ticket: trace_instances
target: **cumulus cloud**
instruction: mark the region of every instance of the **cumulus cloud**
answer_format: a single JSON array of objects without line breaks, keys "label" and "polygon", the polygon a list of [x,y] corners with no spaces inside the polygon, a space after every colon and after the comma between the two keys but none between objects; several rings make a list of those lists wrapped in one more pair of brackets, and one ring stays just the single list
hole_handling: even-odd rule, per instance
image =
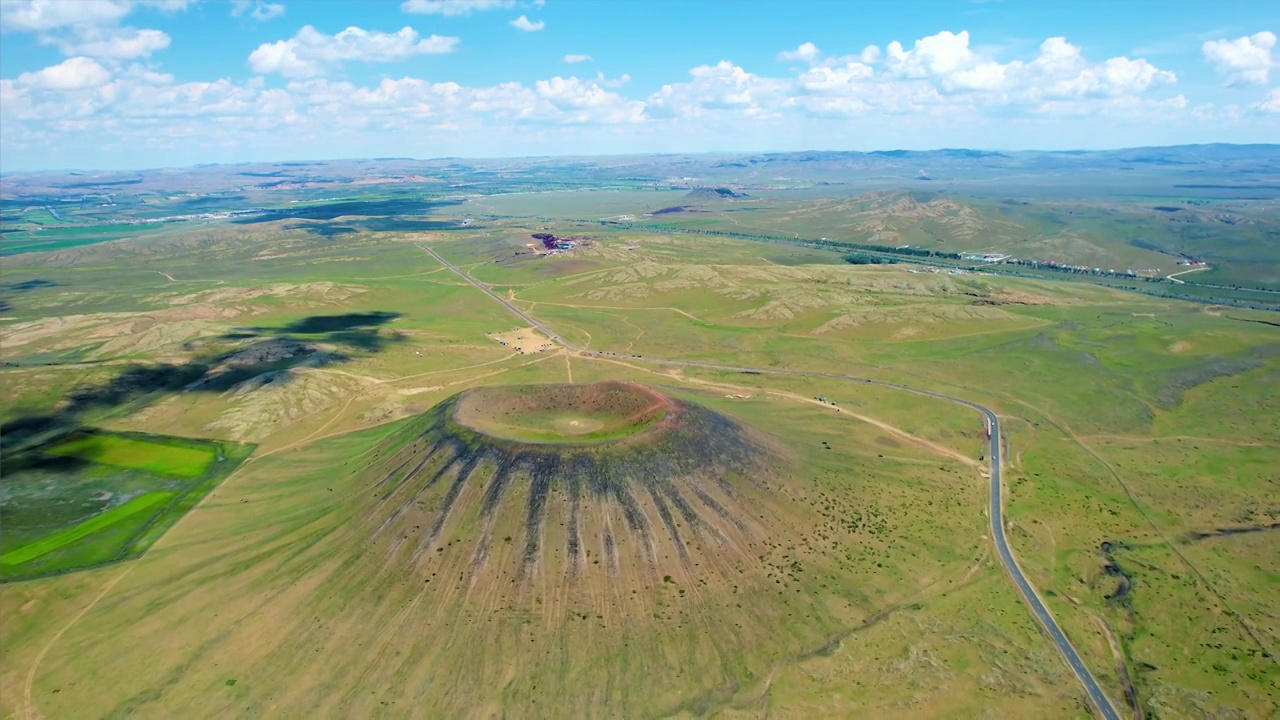
[{"label": "cumulus cloud", "polygon": [[170,37],[162,31],[151,29],[138,29],[130,27],[105,29],[89,27],[75,33],[72,37],[54,38],[42,38],[42,42],[56,45],[65,56],[87,56],[101,59],[122,60],[149,56],[154,52],[167,48],[170,44]]},{"label": "cumulus cloud", "polygon": [[[797,64],[761,74],[728,60],[698,66],[652,93],[629,96],[622,89],[629,78],[592,73],[473,87],[411,77],[355,83],[323,75],[349,61],[389,62],[454,50],[457,38],[422,37],[409,27],[392,34],[352,27],[331,36],[306,26],[292,37],[259,46],[248,60],[257,77],[243,82],[213,79],[186,82],[128,57],[146,57],[140,50],[113,49],[133,41],[140,47],[159,44],[146,31],[120,27],[117,16],[74,31],[62,25],[61,50],[75,53],[63,63],[0,81],[0,115],[4,120],[3,148],[44,148],[27,151],[32,163],[93,139],[129,147],[178,149],[200,142],[252,144],[280,153],[281,148],[380,147],[390,138],[417,138],[423,144],[447,131],[451,142],[478,142],[482,152],[549,150],[545,138],[599,138],[598,151],[619,146],[677,151],[679,138],[695,133],[704,148],[729,139],[746,147],[789,140],[809,132],[851,133],[856,118],[857,136],[871,143],[931,129],[939,141],[962,142],[968,127],[997,127],[1015,134],[1030,128],[1067,128],[1056,117],[1077,117],[1070,128],[1114,118],[1133,127],[1168,127],[1176,117],[1191,122],[1274,123],[1280,100],[1275,90],[1252,105],[1193,108],[1176,90],[1175,74],[1135,57],[1092,58],[1064,38],[1050,38],[1018,57],[1005,57],[974,44],[968,32],[956,31],[839,54],[801,46],[778,55]],[[577,139],[557,148],[580,151],[587,146]],[[443,152],[446,147],[418,144],[422,152]],[[565,62],[586,62],[590,57],[566,55]]]},{"label": "cumulus cloud", "polygon": [[0,0],[0,22],[4,31],[33,32],[41,44],[55,46],[67,57],[89,57],[114,63],[124,60],[148,56],[169,46],[171,37],[159,30],[119,26],[122,19],[139,8],[147,8],[168,12],[178,11],[188,6],[187,0]]},{"label": "cumulus cloud", "polygon": [[1071,76],[1060,78],[1050,86],[1050,94],[1067,97],[1111,97],[1143,93],[1154,86],[1176,82],[1176,75],[1172,72],[1160,70],[1143,59],[1132,60],[1126,57],[1110,58],[1103,63],[1082,68]]},{"label": "cumulus cloud", "polygon": [[853,117],[871,113],[932,115],[989,112],[1006,107],[1005,112],[1046,112],[1050,109],[1095,107],[1118,111],[1132,98],[1177,82],[1176,75],[1144,60],[1118,56],[1099,62],[1086,59],[1079,48],[1062,38],[1048,38],[1031,59],[1002,62],[971,46],[970,33],[944,31],[915,41],[909,48],[896,40],[882,50],[872,45],[853,55],[825,57],[811,42],[778,54],[779,61],[801,61],[808,65],[792,77],[770,77],[753,74],[729,62],[692,69],[690,82],[667,84],[648,99],[648,111],[654,116],[699,117],[708,112],[731,113],[749,117],[770,117],[789,110],[820,117]]},{"label": "cumulus cloud", "polygon": [[394,33],[371,31],[353,26],[333,35],[328,35],[307,24],[291,38],[261,45],[249,55],[248,62],[254,73],[269,74],[277,73],[290,78],[310,77],[322,74],[328,69],[345,61],[388,62],[400,61],[418,55],[453,53],[460,38],[434,35],[422,39],[414,29],[407,26]]},{"label": "cumulus cloud", "polygon": [[868,64],[858,61],[847,61],[842,63],[829,63],[811,68],[800,75],[797,80],[799,87],[806,91],[817,92],[836,92],[842,88],[855,86],[855,84],[871,80],[875,74],[875,70]]},{"label": "cumulus cloud", "polygon": [[76,91],[99,87],[107,83],[111,76],[107,70],[89,57],[71,57],[59,64],[37,71],[20,74],[16,81],[18,85],[42,90],[61,91]]},{"label": "cumulus cloud", "polygon": [[106,0],[102,2],[87,2],[83,0],[0,0],[0,23],[6,31],[18,31],[35,32],[75,26],[110,24],[117,22],[133,10],[133,3],[122,0]]},{"label": "cumulus cloud", "polygon": [[781,52],[777,54],[776,59],[783,62],[798,62],[812,63],[818,56],[820,52],[816,45],[811,42],[805,42],[800,45],[794,50]]},{"label": "cumulus cloud", "polygon": [[886,65],[889,70],[900,76],[917,78],[950,74],[975,64],[975,56],[969,47],[969,31],[962,31],[957,34],[946,30],[940,33],[917,40],[911,50],[905,50],[900,42],[894,41],[889,44],[886,50]]},{"label": "cumulus cloud", "polygon": [[530,21],[525,15],[521,15],[517,19],[510,21],[510,25],[524,32],[534,32],[541,31],[545,26],[544,21]]},{"label": "cumulus cloud", "polygon": [[1091,65],[1082,57],[1079,48],[1058,37],[1048,39],[1041,44],[1039,55],[1029,63],[1014,60],[1003,64],[970,48],[970,34],[966,31],[955,33],[944,31],[915,41],[910,51],[895,40],[885,48],[883,63],[885,75],[890,79],[928,81],[944,92],[1019,93],[1025,96],[1051,95],[1064,96],[1111,94],[1144,90],[1154,83],[1175,81],[1174,76],[1151,65],[1144,60],[1113,58],[1104,66]]},{"label": "cumulus cloud", "polygon": [[631,76],[625,73],[618,77],[611,79],[607,78],[603,72],[598,72],[596,78],[597,82],[603,87],[612,88],[619,88],[627,84],[631,81]]},{"label": "cumulus cloud", "polygon": [[190,6],[190,0],[0,0],[0,23],[5,31],[37,32],[79,27],[113,25],[138,8],[149,8],[167,12],[176,12]]},{"label": "cumulus cloud", "polygon": [[598,80],[581,80],[575,77],[564,78],[557,76],[547,80],[540,80],[535,83],[535,91],[538,97],[553,106],[562,121],[578,123],[593,122],[611,124],[644,121],[645,103],[628,99],[605,89]]},{"label": "cumulus cloud", "polygon": [[415,14],[438,14],[446,16],[468,15],[473,12],[481,12],[489,10],[510,8],[515,6],[515,0],[406,0],[400,5],[403,12]]},{"label": "cumulus cloud", "polygon": [[283,15],[285,11],[284,5],[280,3],[263,3],[259,2],[255,7],[251,14],[252,19],[262,22]]},{"label": "cumulus cloud", "polygon": [[691,78],[689,82],[664,85],[647,100],[649,107],[662,116],[697,117],[705,110],[733,109],[748,116],[759,115],[780,104],[792,84],[789,79],[769,78],[750,73],[728,61],[722,61],[714,65],[698,66],[689,71]]},{"label": "cumulus cloud", "polygon": [[1234,40],[1224,39],[1205,42],[1202,47],[1203,56],[1230,85],[1245,83],[1252,84],[1266,84],[1269,80],[1269,73],[1275,62],[1271,51],[1276,46],[1277,37],[1273,32],[1263,31],[1250,36],[1241,37]]},{"label": "cumulus cloud", "polygon": [[281,3],[266,2],[262,0],[232,0],[231,17],[240,17],[246,15],[256,21],[263,22],[281,16],[285,13],[285,6]]},{"label": "cumulus cloud", "polygon": [[572,64],[574,63],[589,62],[593,60],[592,55],[580,54],[568,54],[563,57],[564,62]]}]

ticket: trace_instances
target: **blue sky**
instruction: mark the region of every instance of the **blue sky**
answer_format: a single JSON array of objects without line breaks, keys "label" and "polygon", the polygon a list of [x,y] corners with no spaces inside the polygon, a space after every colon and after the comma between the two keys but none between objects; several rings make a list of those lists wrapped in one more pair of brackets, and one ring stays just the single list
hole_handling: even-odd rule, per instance
[{"label": "blue sky", "polygon": [[1051,2],[1044,1],[856,2],[490,0],[0,0],[0,170],[154,167],[210,162],[389,156],[411,157],[957,147],[1066,149],[1202,142],[1280,142],[1280,4],[1272,2]]}]

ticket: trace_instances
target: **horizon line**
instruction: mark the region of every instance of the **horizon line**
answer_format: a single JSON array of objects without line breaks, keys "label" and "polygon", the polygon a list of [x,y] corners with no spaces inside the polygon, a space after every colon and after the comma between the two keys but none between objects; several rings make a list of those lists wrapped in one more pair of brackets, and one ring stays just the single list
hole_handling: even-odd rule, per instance
[{"label": "horizon line", "polygon": [[323,164],[341,162],[381,162],[404,161],[420,162],[453,161],[531,160],[585,158],[625,158],[699,156],[742,156],[797,155],[811,153],[866,155],[899,153],[975,152],[993,154],[1020,154],[1065,155],[1095,153],[1110,153],[1140,150],[1162,150],[1221,146],[1237,148],[1279,148],[1280,143],[1250,143],[1211,142],[1167,145],[1147,145],[1049,150],[1032,148],[1008,149],[969,147],[938,147],[926,149],[889,148],[870,150],[827,150],[814,148],[805,150],[747,151],[720,150],[650,153],[605,153],[472,156],[398,157],[386,156],[307,159],[252,160],[233,162],[206,162],[187,165],[169,165],[115,169],[103,168],[71,167],[7,171],[0,170],[0,177],[47,173],[131,173],[254,165],[307,164]]}]

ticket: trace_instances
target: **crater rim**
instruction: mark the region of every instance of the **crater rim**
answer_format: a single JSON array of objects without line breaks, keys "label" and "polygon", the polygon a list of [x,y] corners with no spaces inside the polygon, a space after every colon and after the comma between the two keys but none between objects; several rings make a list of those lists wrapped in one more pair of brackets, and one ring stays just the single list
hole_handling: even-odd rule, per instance
[{"label": "crater rim", "polygon": [[466,389],[456,396],[449,418],[457,426],[486,438],[504,443],[559,447],[592,446],[641,438],[672,424],[682,410],[679,401],[651,387],[636,382],[608,380],[592,383],[557,383],[479,386]]}]

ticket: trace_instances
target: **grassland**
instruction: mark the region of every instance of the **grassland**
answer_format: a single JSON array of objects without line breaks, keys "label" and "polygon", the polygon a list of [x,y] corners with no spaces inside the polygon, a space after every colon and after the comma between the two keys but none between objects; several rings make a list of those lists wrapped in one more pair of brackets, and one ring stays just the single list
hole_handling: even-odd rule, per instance
[{"label": "grassland", "polygon": [[[852,267],[835,254],[692,234],[631,231],[572,220],[640,211],[669,197],[575,194],[482,199],[450,212],[484,218],[475,227],[441,232],[353,232],[322,238],[287,221],[203,228],[142,243],[101,244],[48,255],[15,255],[8,281],[42,281],[10,297],[4,323],[5,421],[51,415],[68,424],[256,443],[255,457],[134,563],[0,587],[2,660],[0,700],[10,715],[24,711],[28,676],[33,706],[42,714],[396,714],[429,703],[446,714],[702,714],[1067,716],[1087,713],[1075,682],[989,555],[980,421],[963,409],[865,384],[671,366],[660,357],[851,374],[935,389],[997,408],[1005,428],[1008,533],[1021,564],[1110,696],[1122,703],[1126,676],[1141,707],[1154,717],[1267,716],[1277,709],[1276,454],[1280,441],[1280,362],[1270,313],[1145,297],[1088,284],[981,275],[910,274],[905,267]],[[671,544],[618,580],[597,571],[604,547],[584,547],[582,580],[568,584],[554,571],[518,583],[530,490],[517,482],[485,530],[478,487],[460,486],[461,512],[444,526],[426,573],[397,561],[384,544],[412,534],[420,519],[368,540],[388,516],[369,513],[371,470],[402,450],[391,442],[419,415],[468,387],[624,380],[641,382],[705,406],[770,437],[789,469],[773,478],[756,549],[686,567]],[[493,340],[522,324],[414,246],[425,242],[564,337],[607,355],[519,354]],[[541,536],[550,568],[565,561],[570,502],[552,493]],[[523,253],[531,231],[593,235],[593,243],[544,259]],[[484,531],[493,537],[489,576],[471,584],[466,574]],[[403,522],[444,502],[445,484],[426,489]],[[86,478],[147,470],[98,465]],[[170,368],[159,380],[135,367]]]},{"label": "grassland", "polygon": [[[874,437],[828,429],[831,451],[811,437],[796,458],[810,480],[785,483],[758,553],[724,566],[681,565],[673,548],[659,545],[656,565],[623,562],[624,577],[610,580],[591,545],[584,580],[567,586],[549,570],[528,585],[455,582],[470,562],[477,528],[461,519],[441,536],[442,551],[423,576],[386,561],[381,545],[355,539],[378,524],[350,521],[369,501],[365,477],[334,472],[379,452],[395,425],[323,443],[324,452],[277,453],[247,468],[184,526],[184,552],[157,552],[131,567],[108,602],[92,612],[117,633],[167,636],[183,616],[211,618],[194,642],[208,648],[194,666],[185,642],[152,644],[145,655],[120,644],[109,682],[118,691],[89,701],[95,712],[149,713],[211,697],[215,710],[283,703],[304,712],[366,713],[392,710],[428,699],[449,713],[501,706],[560,713],[612,707],[621,712],[695,712],[772,703],[791,708],[792,684],[769,679],[775,668],[805,667],[805,656],[836,639],[887,648],[898,644],[894,632],[883,634],[877,618],[906,612],[917,621],[954,628],[954,619],[930,610],[930,599],[983,586],[1019,621],[1004,626],[995,647],[1013,650],[1017,659],[994,676],[981,665],[956,663],[952,683],[975,693],[967,703],[1004,703],[1001,682],[1039,699],[1036,705],[1068,711],[1073,707],[1071,683],[1063,671],[1032,669],[1048,650],[984,556],[980,516],[948,511],[923,534],[901,532],[930,507],[916,491],[931,486],[953,507],[980,506],[983,486],[965,467],[944,459],[928,464],[879,460]],[[66,674],[101,657],[78,623],[63,638],[68,654],[49,659],[37,689],[43,712],[57,712],[70,691]],[[697,399],[724,406],[746,422],[769,416],[780,436],[822,424],[823,411],[810,405],[761,399],[736,403],[702,391]],[[500,514],[492,531],[496,540],[510,533],[518,542],[496,541],[487,563],[499,577],[519,566],[525,517],[522,511]],[[916,678],[920,669],[897,666],[886,653],[873,671],[836,682],[854,708],[894,707],[886,698],[859,701],[855,684]],[[938,657],[990,654],[988,635],[971,626]],[[144,589],[172,572],[200,591],[171,595]],[[200,565],[188,541],[231,553],[220,567]],[[550,549],[563,543],[559,500],[554,500],[544,539]],[[902,477],[906,485],[850,481],[848,468],[872,462],[865,475]],[[242,501],[253,507],[285,504],[270,522],[244,515]],[[142,607],[153,607],[140,623],[113,625]],[[151,662],[154,683],[126,669]],[[187,681],[162,690],[165,678],[180,675]],[[258,622],[287,627],[265,636]],[[357,685],[337,680],[352,673],[364,679]],[[291,672],[282,673],[282,658],[293,658]]]}]

